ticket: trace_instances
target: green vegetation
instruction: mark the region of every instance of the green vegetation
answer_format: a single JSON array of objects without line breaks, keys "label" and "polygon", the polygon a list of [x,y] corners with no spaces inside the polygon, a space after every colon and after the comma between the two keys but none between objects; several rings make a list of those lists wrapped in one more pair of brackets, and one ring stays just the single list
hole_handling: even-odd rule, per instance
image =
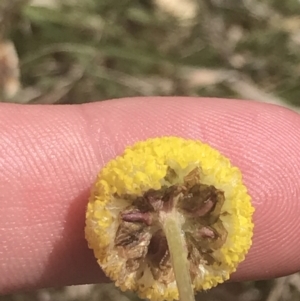
[{"label": "green vegetation", "polygon": [[[19,57],[22,89],[13,97],[4,97],[5,101],[27,103],[81,103],[127,96],[148,95],[177,95],[233,97],[294,105],[300,105],[300,87],[299,83],[300,69],[300,20],[299,15],[300,5],[298,0],[280,1],[242,1],[234,0],[221,2],[215,1],[196,1],[188,0],[180,1],[176,10],[176,1],[172,2],[173,9],[161,4],[168,1],[152,0],[121,1],[73,0],[41,0],[32,2],[27,0],[2,0],[0,8],[2,40],[11,40],[14,44]],[[240,87],[244,85],[250,88],[246,91]]]}]

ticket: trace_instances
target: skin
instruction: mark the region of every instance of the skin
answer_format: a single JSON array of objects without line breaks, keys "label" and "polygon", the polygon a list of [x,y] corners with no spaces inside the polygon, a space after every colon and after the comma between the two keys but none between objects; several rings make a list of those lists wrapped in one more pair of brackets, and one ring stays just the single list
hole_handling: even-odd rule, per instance
[{"label": "skin", "polygon": [[263,279],[289,274],[300,270],[299,250],[300,246],[298,220],[300,212],[300,154],[300,116],[292,111],[276,106],[246,101],[216,99],[157,97],[114,100],[83,105],[61,106],[30,106],[6,104],[0,104],[0,294],[45,287],[106,281],[84,238],[85,208],[91,187],[99,170],[110,160],[136,141],[159,136],[174,135],[205,141],[231,159],[232,163],[241,169],[255,208],[254,222],[255,226],[253,245],[245,260],[233,276],[233,280]]}]

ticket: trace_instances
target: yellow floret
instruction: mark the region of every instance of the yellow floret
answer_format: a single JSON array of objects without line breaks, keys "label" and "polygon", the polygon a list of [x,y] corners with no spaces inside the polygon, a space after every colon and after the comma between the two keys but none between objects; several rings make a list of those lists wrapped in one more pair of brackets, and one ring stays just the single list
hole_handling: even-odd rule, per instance
[{"label": "yellow floret", "polygon": [[[244,258],[251,245],[251,241],[253,229],[252,216],[254,210],[251,204],[251,199],[242,181],[241,171],[236,167],[231,166],[230,161],[208,145],[197,141],[184,139],[176,137],[162,137],[139,142],[125,150],[124,154],[109,162],[100,172],[87,208],[85,232],[89,247],[93,249],[99,264],[106,274],[123,290],[129,289],[137,291],[140,297],[152,300],[172,300],[178,298],[178,292],[175,281],[166,285],[154,280],[147,266],[142,277],[135,272],[129,274],[124,272],[125,261],[120,257],[114,247],[114,239],[118,224],[118,213],[128,205],[128,201],[115,200],[115,194],[119,195],[130,194],[139,196],[150,189],[159,189],[166,184],[165,177],[169,165],[182,178],[187,172],[196,167],[201,168],[201,183],[211,185],[225,192],[225,202],[222,208],[220,219],[228,233],[225,244],[214,253],[214,257],[221,263],[210,266],[203,264],[199,264],[199,273],[192,282],[195,290],[206,290],[228,279],[231,273],[235,271],[237,266]],[[222,215],[222,211],[227,213]]]}]

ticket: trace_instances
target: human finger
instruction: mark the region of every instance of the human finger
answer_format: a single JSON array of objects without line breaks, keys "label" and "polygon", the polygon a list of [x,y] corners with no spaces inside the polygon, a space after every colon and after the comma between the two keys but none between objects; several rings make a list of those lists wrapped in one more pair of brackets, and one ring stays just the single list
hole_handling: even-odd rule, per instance
[{"label": "human finger", "polygon": [[210,144],[231,159],[232,163],[240,168],[255,207],[253,245],[245,261],[239,268],[233,279],[267,278],[291,273],[300,269],[300,262],[297,255],[300,245],[297,218],[300,212],[300,183],[298,172],[300,165],[299,153],[300,145],[300,118],[298,114],[279,107],[259,103],[233,100],[190,98],[156,98],[152,97],[115,100],[76,106],[34,106],[0,105],[0,203],[0,238],[2,245],[0,253],[0,292],[41,287],[105,281],[84,238],[84,215],[89,192],[98,171],[111,159],[122,152],[126,146],[138,141],[152,137],[172,135],[201,140]]}]

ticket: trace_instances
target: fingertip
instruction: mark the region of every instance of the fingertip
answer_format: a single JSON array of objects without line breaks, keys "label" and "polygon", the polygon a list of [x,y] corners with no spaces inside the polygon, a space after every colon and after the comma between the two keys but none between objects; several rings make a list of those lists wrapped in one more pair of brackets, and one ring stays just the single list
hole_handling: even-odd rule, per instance
[{"label": "fingertip", "polygon": [[254,217],[255,224],[253,245],[244,263],[240,267],[234,279],[264,278],[286,274],[300,269],[300,262],[297,255],[300,247],[298,223],[300,188],[299,170],[300,166],[299,148],[300,144],[300,118],[298,114],[276,106],[236,100],[177,97],[152,97],[114,100],[77,106],[0,106],[0,133],[2,140],[0,147],[0,165],[2,169],[0,176],[1,204],[0,236],[4,247],[0,259],[0,275],[11,275],[0,280],[0,286],[16,289],[102,281],[97,264],[85,241],[83,232],[85,208],[91,187],[98,171],[111,159],[123,152],[125,147],[143,139],[170,135],[202,140],[220,151],[241,169],[245,183],[251,195],[256,211]]}]

